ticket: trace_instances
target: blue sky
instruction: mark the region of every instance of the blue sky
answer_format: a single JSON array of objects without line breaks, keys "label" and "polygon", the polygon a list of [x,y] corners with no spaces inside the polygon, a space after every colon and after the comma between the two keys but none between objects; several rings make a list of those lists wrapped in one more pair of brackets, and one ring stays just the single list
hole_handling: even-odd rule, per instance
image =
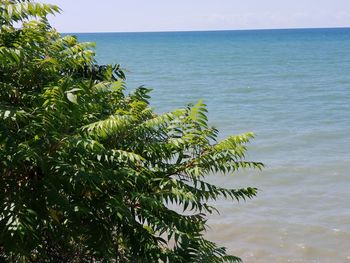
[{"label": "blue sky", "polygon": [[299,28],[330,27],[350,27],[350,0],[215,0],[99,0],[43,0],[41,2],[57,4],[63,9],[62,14],[49,18],[53,25],[61,32],[112,32],[157,31],[210,30],[253,29],[280,28]]}]

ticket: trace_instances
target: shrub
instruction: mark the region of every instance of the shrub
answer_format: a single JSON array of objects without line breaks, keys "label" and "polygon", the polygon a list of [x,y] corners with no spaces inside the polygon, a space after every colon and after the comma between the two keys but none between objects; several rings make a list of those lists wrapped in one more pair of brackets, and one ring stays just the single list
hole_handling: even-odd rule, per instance
[{"label": "shrub", "polygon": [[[217,210],[207,202],[222,197],[237,200],[254,197],[256,193],[256,188],[236,189],[225,189],[206,182],[203,176],[215,172],[231,173],[245,167],[262,168],[262,163],[245,161],[246,143],[253,137],[251,133],[233,136],[218,142],[216,129],[207,125],[206,106],[201,102],[191,106],[158,115],[149,107],[149,89],[141,87],[127,96],[124,90],[125,77],[118,65],[98,66],[95,61],[91,43],[79,43],[75,36],[62,36],[51,28],[46,17],[59,11],[58,7],[32,1],[2,0],[0,9],[0,190],[0,259],[13,262],[238,262],[239,258],[227,255],[225,249],[204,238],[207,215]],[[176,205],[177,209],[171,209],[169,204]]]}]

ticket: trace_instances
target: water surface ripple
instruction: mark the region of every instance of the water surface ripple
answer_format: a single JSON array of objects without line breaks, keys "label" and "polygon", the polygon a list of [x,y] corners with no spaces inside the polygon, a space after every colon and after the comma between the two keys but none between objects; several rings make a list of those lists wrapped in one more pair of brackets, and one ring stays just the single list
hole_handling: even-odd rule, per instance
[{"label": "water surface ripple", "polygon": [[210,123],[220,128],[222,138],[227,135],[249,131],[255,132],[257,137],[250,146],[249,158],[264,162],[267,168],[261,173],[249,171],[233,176],[212,175],[207,180],[229,187],[255,186],[261,189],[256,199],[237,204],[222,200],[217,203],[222,214],[212,216],[209,221],[211,228],[207,233],[208,237],[228,247],[230,252],[243,258],[247,262],[350,262],[350,86],[350,29],[308,29],[304,30],[278,30],[244,31],[153,33],[120,33],[78,34],[80,40],[97,42],[97,58],[100,63],[120,63],[127,71],[127,84],[130,89],[143,85],[153,88],[152,103],[157,112],[163,112],[203,99],[208,104]]}]

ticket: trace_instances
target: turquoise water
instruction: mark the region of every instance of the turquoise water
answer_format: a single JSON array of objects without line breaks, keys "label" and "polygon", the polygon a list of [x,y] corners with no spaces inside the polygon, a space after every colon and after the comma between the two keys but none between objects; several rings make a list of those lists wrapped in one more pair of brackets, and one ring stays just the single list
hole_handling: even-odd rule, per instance
[{"label": "turquoise water", "polygon": [[142,84],[153,89],[151,102],[157,112],[163,112],[203,99],[208,106],[210,123],[219,128],[221,137],[252,130],[257,137],[250,146],[249,158],[264,162],[267,168],[262,172],[247,172],[231,177],[216,175],[207,178],[225,186],[257,186],[260,190],[258,198],[236,206],[226,201],[220,201],[221,216],[212,216],[209,222],[212,227],[207,236],[227,246],[231,252],[242,257],[248,262],[350,262],[350,66],[350,29],[299,29],[295,30],[267,30],[199,32],[147,33],[114,33],[78,34],[80,41],[93,41],[97,43],[97,60],[101,63],[120,63],[127,73],[127,85],[130,90]]}]

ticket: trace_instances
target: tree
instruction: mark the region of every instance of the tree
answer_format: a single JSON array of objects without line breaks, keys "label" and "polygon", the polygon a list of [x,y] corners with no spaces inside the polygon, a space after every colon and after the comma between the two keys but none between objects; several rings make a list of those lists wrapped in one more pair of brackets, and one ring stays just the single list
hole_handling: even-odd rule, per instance
[{"label": "tree", "polygon": [[[221,197],[239,200],[256,196],[256,188],[236,189],[225,189],[206,182],[204,176],[212,172],[232,173],[241,168],[251,167],[261,169],[262,163],[245,161],[246,144],[254,136],[250,133],[228,137],[222,141],[217,141],[218,130],[207,125],[206,108],[202,102],[166,113],[158,115],[149,107],[149,90],[142,86],[127,96],[124,90],[125,77],[118,65],[98,66],[95,61],[91,43],[79,43],[75,36],[62,36],[51,28],[46,17],[60,11],[58,7],[32,1],[2,0],[0,9],[0,190],[0,260],[13,262],[239,262],[239,258],[227,255],[225,249],[203,238],[207,215],[217,210],[207,202]],[[178,209],[171,209],[169,204],[175,204]]]}]

